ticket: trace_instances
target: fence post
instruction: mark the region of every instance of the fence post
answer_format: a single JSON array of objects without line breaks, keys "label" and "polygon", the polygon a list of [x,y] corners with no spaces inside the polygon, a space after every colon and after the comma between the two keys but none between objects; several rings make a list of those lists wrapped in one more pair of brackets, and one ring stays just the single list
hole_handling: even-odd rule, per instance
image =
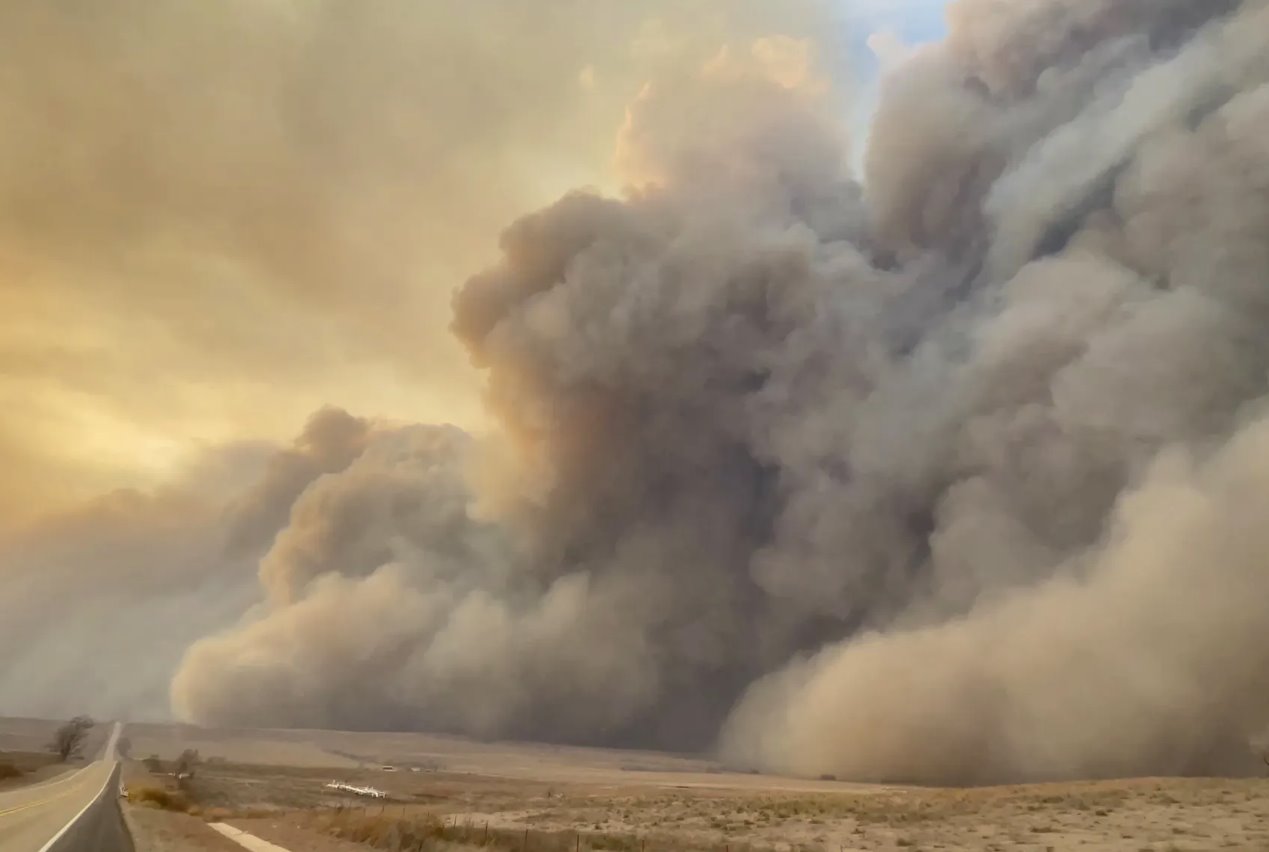
[{"label": "fence post", "polygon": [[529,833],[529,829],[526,827],[524,834],[522,845],[522,852],[526,852],[524,851],[527,850],[527,846]]},{"label": "fence post", "polygon": [[489,825],[487,820],[484,825],[484,830],[482,840],[482,846],[487,845]]}]

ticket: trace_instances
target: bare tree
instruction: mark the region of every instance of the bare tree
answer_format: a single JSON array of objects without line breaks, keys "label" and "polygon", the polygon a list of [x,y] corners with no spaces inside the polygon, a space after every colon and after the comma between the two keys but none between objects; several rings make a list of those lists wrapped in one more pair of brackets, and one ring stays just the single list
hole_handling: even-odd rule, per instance
[{"label": "bare tree", "polygon": [[188,792],[195,774],[195,767],[200,761],[200,756],[198,750],[186,748],[176,762],[173,774],[180,789]]},{"label": "bare tree", "polygon": [[58,755],[61,762],[67,762],[70,758],[79,756],[88,733],[95,725],[94,720],[87,716],[82,715],[76,717],[59,727],[52,742],[48,746],[49,750]]},{"label": "bare tree", "polygon": [[196,764],[200,763],[200,756],[197,749],[185,749],[178,759],[175,768],[175,773],[178,778],[182,776],[193,777]]}]

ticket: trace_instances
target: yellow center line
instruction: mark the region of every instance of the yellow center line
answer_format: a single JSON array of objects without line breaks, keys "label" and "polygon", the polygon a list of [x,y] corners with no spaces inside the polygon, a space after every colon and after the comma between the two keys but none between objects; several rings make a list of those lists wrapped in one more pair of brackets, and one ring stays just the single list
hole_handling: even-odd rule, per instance
[{"label": "yellow center line", "polygon": [[40,800],[9,808],[4,810],[0,810],[0,817],[9,815],[51,803],[70,794],[74,790],[67,790],[61,792],[56,795]]},{"label": "yellow center line", "polygon": [[[54,795],[46,798],[0,810],[0,817],[13,814],[50,803],[75,792],[73,787],[61,791]],[[66,782],[82,778],[84,772],[92,767],[88,766],[81,769],[64,778],[42,785],[45,788],[56,786],[60,786]]]}]

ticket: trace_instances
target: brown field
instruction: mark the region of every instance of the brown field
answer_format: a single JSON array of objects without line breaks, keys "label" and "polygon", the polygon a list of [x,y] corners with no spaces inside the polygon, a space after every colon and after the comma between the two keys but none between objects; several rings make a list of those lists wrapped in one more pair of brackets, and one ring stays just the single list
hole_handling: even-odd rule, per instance
[{"label": "brown field", "polygon": [[[1269,849],[1269,780],[1200,780],[1154,779],[955,790],[884,787],[726,772],[708,760],[663,754],[516,744],[482,744],[441,736],[303,731],[212,731],[175,726],[130,725],[125,732],[134,746],[125,777],[131,789],[150,785],[182,794],[194,816],[156,811],[153,804],[130,806],[131,820],[145,822],[148,834],[180,837],[177,843],[138,836],[138,850],[223,849],[225,841],[200,825],[201,820],[224,820],[294,851],[349,852],[358,849],[453,849],[483,845],[508,852],[567,852],[571,850],[832,850],[1152,850]],[[186,748],[198,748],[204,761],[180,792],[174,779],[147,771],[138,759],[153,754],[169,761]],[[323,786],[332,779],[379,787],[391,795],[385,803],[333,793]]]},{"label": "brown field", "polygon": [[9,751],[0,751],[0,790],[48,779],[62,772],[67,771],[68,767],[57,762],[57,757],[46,752]]},{"label": "brown field", "polygon": [[0,717],[0,751],[34,751],[41,750],[48,743],[58,726],[57,722],[48,720],[10,717]]}]

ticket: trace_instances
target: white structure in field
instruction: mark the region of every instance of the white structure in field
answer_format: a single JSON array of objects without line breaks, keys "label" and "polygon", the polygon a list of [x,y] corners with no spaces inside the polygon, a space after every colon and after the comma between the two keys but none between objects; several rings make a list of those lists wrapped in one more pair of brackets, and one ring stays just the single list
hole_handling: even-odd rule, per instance
[{"label": "white structure in field", "polygon": [[336,781],[332,781],[324,786],[330,789],[352,793],[361,796],[380,799],[386,798],[387,792],[371,787],[362,787]]}]

